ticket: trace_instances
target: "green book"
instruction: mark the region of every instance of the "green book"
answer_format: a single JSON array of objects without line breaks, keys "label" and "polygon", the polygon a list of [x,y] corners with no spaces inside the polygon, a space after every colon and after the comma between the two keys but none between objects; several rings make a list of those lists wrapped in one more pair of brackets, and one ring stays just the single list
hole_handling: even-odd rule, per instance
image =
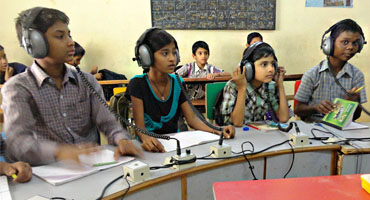
[{"label": "green book", "polygon": [[343,130],[352,123],[353,115],[358,105],[358,102],[336,98],[333,102],[336,106],[334,110],[330,113],[326,114],[322,120],[323,123],[341,130]]}]

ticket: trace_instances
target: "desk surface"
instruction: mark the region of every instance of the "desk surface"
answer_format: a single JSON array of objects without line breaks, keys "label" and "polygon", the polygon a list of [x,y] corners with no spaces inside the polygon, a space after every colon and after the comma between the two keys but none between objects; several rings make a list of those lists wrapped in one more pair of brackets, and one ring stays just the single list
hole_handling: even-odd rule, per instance
[{"label": "desk surface", "polygon": [[360,175],[356,174],[354,175],[332,176],[298,178],[278,179],[241,181],[221,182],[217,182],[213,184],[215,200],[232,200],[247,199],[245,198],[258,200],[259,199],[267,200],[272,199],[276,200],[281,199],[288,200],[290,199],[309,200],[313,199],[318,200],[344,199],[348,200],[352,199],[355,200],[370,199],[370,194],[363,189],[362,190]]},{"label": "desk surface", "polygon": [[[58,186],[52,186],[34,175],[30,182],[22,184],[10,182],[10,190],[14,199],[26,199],[35,195],[39,195],[51,197],[50,195],[55,196],[61,196],[66,198],[83,199],[93,199],[98,197],[106,184],[120,175],[122,175],[122,166],[118,166],[111,169],[105,170],[95,174]],[[230,164],[244,162],[243,157],[239,157],[234,159],[222,160],[197,160],[195,168],[179,171],[175,171],[171,169],[164,169],[151,171],[151,179],[143,183],[136,184],[132,184],[131,193],[151,185],[157,185],[162,182],[179,178],[188,174],[193,174],[212,169],[212,168]],[[264,132],[255,130],[244,131],[240,128],[237,128],[237,134],[235,139],[224,141],[232,147],[234,152],[241,151],[241,144],[245,141],[250,141],[254,144],[255,152],[288,139],[288,134],[275,131]],[[174,155],[174,152],[162,153],[156,153],[144,152],[144,158],[138,159],[152,166],[161,166],[166,156]],[[317,141],[312,141],[313,143],[306,147],[295,149],[296,153],[300,152],[319,151],[335,151],[339,149],[340,145],[325,145]],[[271,149],[263,153],[252,156],[249,159],[259,158],[276,155],[289,154],[291,151],[289,144],[285,144]],[[121,180],[114,184],[107,190],[106,195],[112,195],[111,198],[117,197],[118,194],[122,194],[124,189],[127,188],[125,182]],[[204,156],[209,154],[209,143],[189,148],[198,157]],[[309,132],[312,126],[303,122],[298,122],[302,132]],[[140,148],[140,144],[134,140],[135,145]],[[290,166],[289,161],[283,165]],[[246,144],[245,149],[249,148]]]}]

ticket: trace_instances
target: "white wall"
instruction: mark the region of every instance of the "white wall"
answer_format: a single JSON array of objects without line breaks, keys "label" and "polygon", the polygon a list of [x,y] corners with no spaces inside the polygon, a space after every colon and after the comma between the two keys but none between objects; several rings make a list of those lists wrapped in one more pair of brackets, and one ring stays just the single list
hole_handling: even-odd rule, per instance
[{"label": "white wall", "polygon": [[[150,0],[144,0],[84,0],[77,1],[67,0],[15,0],[11,1],[1,0],[0,25],[0,43],[4,46],[10,60],[30,64],[32,60],[18,45],[14,25],[14,20],[20,11],[36,6],[54,7],[63,11],[70,17],[70,26],[72,37],[86,49],[87,53],[82,61],[81,66],[84,70],[89,70],[94,65],[125,74],[128,78],[143,71],[130,59],[134,56],[134,47],[137,39],[145,29],[151,27]],[[303,73],[325,58],[319,48],[321,37],[324,31],[337,21],[346,18],[352,18],[362,26],[366,38],[370,38],[370,11],[370,0],[354,0],[353,8],[325,8],[305,7],[305,0],[277,0],[276,19],[276,30],[260,31],[265,41],[271,44],[275,49],[280,65],[287,68],[288,74]],[[254,30],[170,30],[169,32],[176,38],[180,49],[182,64],[192,61],[191,52],[191,45],[198,40],[204,40],[209,44],[211,53],[209,62],[231,72],[240,60],[247,34]],[[370,83],[369,76],[368,63],[370,54],[369,45],[366,45],[361,53],[355,56],[350,62],[361,69],[365,73],[366,85]],[[294,90],[291,85],[287,85],[287,94]],[[362,116],[362,120],[370,121],[369,117]],[[370,93],[369,86],[366,93]],[[364,105],[370,109],[369,104]]]}]

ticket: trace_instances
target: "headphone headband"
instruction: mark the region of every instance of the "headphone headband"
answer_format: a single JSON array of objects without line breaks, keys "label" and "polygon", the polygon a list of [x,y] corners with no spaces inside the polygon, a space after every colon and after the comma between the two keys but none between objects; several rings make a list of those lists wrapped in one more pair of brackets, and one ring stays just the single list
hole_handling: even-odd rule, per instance
[{"label": "headphone headband", "polygon": [[[141,66],[144,70],[149,69],[149,67],[153,65],[154,61],[154,53],[148,44],[145,43],[145,41],[149,34],[150,34],[154,31],[159,30],[164,30],[160,28],[154,27],[147,29],[139,38],[136,43],[135,50],[135,58],[133,58],[133,61],[137,61],[138,65]],[[178,48],[176,40],[174,40],[174,41],[176,48],[177,53],[177,57],[176,66],[180,61],[180,57]]]},{"label": "headphone headband", "polygon": [[36,7],[32,9],[31,9],[29,14],[27,18],[23,24],[22,27],[24,30],[28,30],[32,25],[34,21],[40,13],[44,8],[45,7]]},{"label": "headphone headband", "polygon": [[247,61],[251,61],[249,60],[250,58],[250,57],[253,53],[258,46],[259,48],[259,46],[264,44],[271,48],[272,48],[268,43],[257,41],[259,42],[256,42],[249,46],[246,51],[244,55],[243,56],[241,63],[245,62]]},{"label": "headphone headband", "polygon": [[[245,73],[246,78],[248,82],[252,81],[254,79],[255,75],[255,69],[254,64],[252,60],[249,60],[255,50],[262,45],[266,45],[266,46],[271,48],[273,52],[274,52],[273,48],[268,44],[264,42],[258,42],[254,43],[250,46],[249,46],[244,54],[242,59],[240,63],[241,72],[243,71],[243,67],[245,67],[246,72]],[[275,55],[274,58],[275,60],[276,58],[276,63],[274,64],[275,72],[276,74],[277,70],[277,59]]]}]

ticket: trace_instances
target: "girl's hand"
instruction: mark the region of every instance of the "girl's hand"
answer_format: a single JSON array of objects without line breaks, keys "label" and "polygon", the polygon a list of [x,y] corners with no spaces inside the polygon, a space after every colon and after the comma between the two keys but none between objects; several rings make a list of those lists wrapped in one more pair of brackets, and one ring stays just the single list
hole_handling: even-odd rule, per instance
[{"label": "girl's hand", "polygon": [[232,80],[236,85],[238,90],[242,89],[246,89],[247,83],[245,73],[246,70],[244,66],[243,68],[243,72],[242,73],[239,66],[233,71],[232,76]]},{"label": "girl's hand", "polygon": [[144,150],[152,152],[165,152],[165,150],[163,146],[156,138],[142,134],[140,138],[142,141],[142,145],[141,145]]},{"label": "girl's hand", "polygon": [[286,71],[284,67],[279,67],[278,66],[277,71],[275,75],[275,80],[277,84],[283,84],[284,78],[284,74],[285,76]]}]

